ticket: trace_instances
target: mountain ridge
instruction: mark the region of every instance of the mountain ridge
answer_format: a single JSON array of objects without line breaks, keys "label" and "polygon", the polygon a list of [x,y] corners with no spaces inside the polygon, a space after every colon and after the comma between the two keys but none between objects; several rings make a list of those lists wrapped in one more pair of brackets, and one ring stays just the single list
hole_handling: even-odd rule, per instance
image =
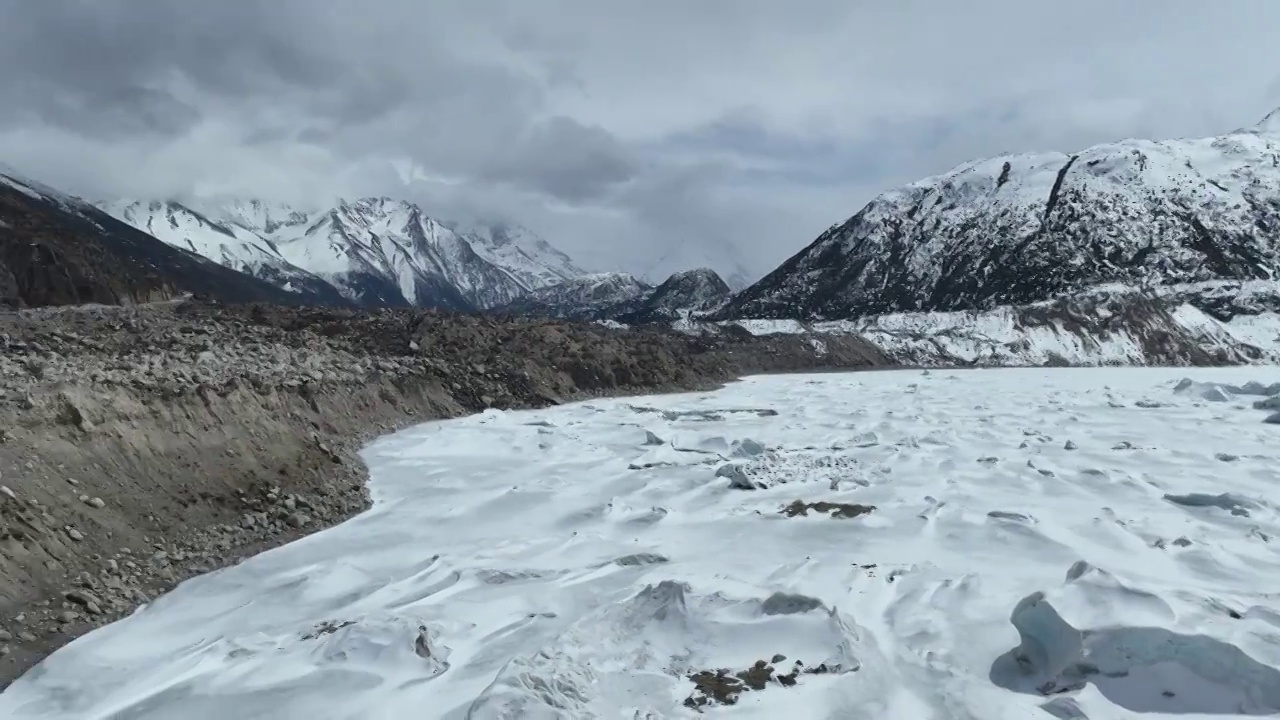
[{"label": "mountain ridge", "polygon": [[234,198],[204,203],[176,200],[100,202],[97,206],[172,245],[192,250],[222,264],[285,287],[303,285],[320,292],[324,286],[352,303],[370,306],[413,306],[462,311],[481,311],[513,301],[517,296],[584,273],[567,255],[523,226],[506,223],[462,225],[433,218],[414,203],[385,196],[345,200],[323,211],[309,211],[254,199]]},{"label": "mountain ridge", "polygon": [[811,319],[854,317],[890,312],[971,310],[1037,301],[1107,283],[1139,286],[1226,280],[1268,279],[1280,272],[1280,113],[1272,113],[1254,127],[1208,138],[1157,141],[1131,139],[1097,145],[1074,153],[1023,153],[969,161],[948,171],[882,193],[843,223],[838,224],[732,300],[718,316]]},{"label": "mountain ridge", "polygon": [[194,294],[221,302],[266,302],[284,305],[345,305],[337,296],[310,296],[301,288],[292,291],[221,265],[191,251],[169,245],[83,201],[16,174],[0,173],[0,305],[14,307],[95,303],[124,305],[173,300]]}]

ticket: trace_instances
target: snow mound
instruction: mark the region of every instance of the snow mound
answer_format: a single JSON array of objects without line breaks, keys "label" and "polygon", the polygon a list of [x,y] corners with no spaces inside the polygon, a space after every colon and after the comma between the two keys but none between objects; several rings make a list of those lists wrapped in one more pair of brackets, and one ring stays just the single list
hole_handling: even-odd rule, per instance
[{"label": "snow mound", "polygon": [[1136,713],[1266,715],[1280,712],[1280,670],[1264,665],[1231,644],[1202,635],[1182,635],[1162,628],[1118,626],[1080,630],[1065,621],[1043,592],[1026,597],[1016,605],[1010,619],[1021,639],[1017,648],[994,661],[990,677],[995,685],[1019,692],[1048,696],[1078,690],[1090,683],[1113,704]]},{"label": "snow mound", "polygon": [[[511,661],[468,709],[468,718],[489,719],[556,717],[672,717],[684,703],[678,698],[694,693],[689,677],[708,668],[751,667],[761,656],[800,662],[805,666],[824,666],[832,676],[860,669],[859,653],[869,644],[850,620],[812,600],[776,595],[763,601],[735,600],[722,594],[696,595],[687,584],[665,579],[582,620],[534,654]],[[823,691],[800,681],[790,689],[802,697]],[[750,627],[749,639],[742,631]]]}]

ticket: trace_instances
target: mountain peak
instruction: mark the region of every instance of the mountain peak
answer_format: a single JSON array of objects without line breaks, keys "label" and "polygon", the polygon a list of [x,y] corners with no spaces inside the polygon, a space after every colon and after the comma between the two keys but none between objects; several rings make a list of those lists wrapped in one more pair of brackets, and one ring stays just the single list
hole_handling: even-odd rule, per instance
[{"label": "mountain peak", "polygon": [[1102,144],[1068,155],[1049,153],[1010,155],[967,163],[945,173],[885,192],[731,301],[724,317],[780,317],[802,319],[836,319],[897,312],[975,310],[1042,301],[1107,284],[1137,287],[1229,280],[1265,279],[1280,276],[1274,232],[1280,225],[1280,207],[1255,200],[1280,194],[1280,113],[1270,113],[1255,130],[1205,138],[1160,141],[1128,140]]}]

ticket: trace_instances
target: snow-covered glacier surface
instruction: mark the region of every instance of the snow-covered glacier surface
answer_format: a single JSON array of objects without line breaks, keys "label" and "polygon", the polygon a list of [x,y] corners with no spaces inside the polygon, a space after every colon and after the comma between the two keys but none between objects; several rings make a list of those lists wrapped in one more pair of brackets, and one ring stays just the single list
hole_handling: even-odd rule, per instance
[{"label": "snow-covered glacier surface", "polygon": [[0,695],[0,717],[15,720],[518,718],[836,718],[972,719],[1223,717],[1280,714],[1280,523],[1276,490],[1280,426],[1263,423],[1278,369],[1046,369],[891,372],[750,378],[716,392],[595,401],[534,412],[498,412],[422,425],[381,439],[366,449],[375,508],[347,523],[183,585],[132,616],[70,644]]}]

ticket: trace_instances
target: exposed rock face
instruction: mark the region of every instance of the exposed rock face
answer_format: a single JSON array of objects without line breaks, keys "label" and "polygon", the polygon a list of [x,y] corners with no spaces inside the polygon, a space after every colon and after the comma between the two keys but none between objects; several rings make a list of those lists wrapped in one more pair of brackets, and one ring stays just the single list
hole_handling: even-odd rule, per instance
[{"label": "exposed rock face", "polygon": [[224,302],[266,302],[293,304],[317,300],[284,290],[221,266],[195,254],[172,247],[80,201],[22,179],[0,174],[0,306],[17,307],[90,303],[125,304],[161,301],[192,293]]},{"label": "exposed rock face", "polygon": [[1206,139],[1162,141],[1131,140],[1101,145],[1070,155],[1055,153],[1014,155],[973,162],[881,195],[846,222],[833,228],[730,303],[722,316],[810,319],[837,319],[889,312],[966,310],[1037,301],[1108,283],[1139,286],[1273,278],[1280,270],[1280,128],[1274,118],[1256,127]]},{"label": "exposed rock face", "polygon": [[618,316],[615,320],[628,324],[637,324],[657,322],[670,322],[677,319],[714,310],[725,304],[731,293],[730,286],[710,268],[701,268],[674,274],[651,292],[638,310]]},{"label": "exposed rock face", "polygon": [[402,425],[486,409],[540,406],[598,394],[690,389],[714,385],[743,373],[886,364],[888,359],[857,337],[832,339],[821,356],[801,337],[753,337],[742,332],[713,338],[534,320],[507,320],[413,310],[300,309],[263,306],[215,306],[186,302],[142,307],[49,308],[0,313],[0,636],[9,653],[0,659],[0,687],[59,645],[134,608],[179,581],[335,523],[368,506],[364,469],[355,453],[363,441]]},{"label": "exposed rock face", "polygon": [[625,273],[597,273],[576,278],[531,292],[506,305],[493,309],[497,314],[545,317],[576,320],[596,320],[613,319],[640,309],[654,288]]}]

